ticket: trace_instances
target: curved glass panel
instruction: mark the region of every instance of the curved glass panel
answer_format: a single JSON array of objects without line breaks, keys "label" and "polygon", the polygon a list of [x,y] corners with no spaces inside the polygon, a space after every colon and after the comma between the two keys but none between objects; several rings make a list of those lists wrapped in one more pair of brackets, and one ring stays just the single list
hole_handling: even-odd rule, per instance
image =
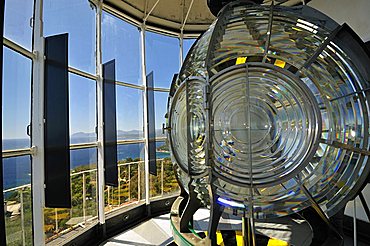
[{"label": "curved glass panel", "polygon": [[6,235],[7,244],[12,245],[32,245],[33,234],[32,233],[32,199],[31,176],[31,158],[28,156],[22,156],[3,159],[3,187],[5,215]]},{"label": "curved glass panel", "polygon": [[142,85],[141,72],[141,68],[140,35],[138,28],[103,11],[102,18],[102,49],[103,63],[115,59],[116,65],[116,80],[128,83]]},{"label": "curved glass panel", "polygon": [[87,148],[85,149],[71,150],[70,160],[71,162],[71,175],[70,173],[71,183],[72,208],[44,208],[44,230],[46,243],[56,244],[60,235],[67,233],[75,229],[77,225],[82,225],[86,227],[92,226],[96,223],[98,210],[97,205],[97,148]]},{"label": "curved glass panel", "polygon": [[165,88],[169,88],[174,74],[178,73],[180,61],[179,54],[180,56],[180,50],[179,39],[151,32],[146,32],[145,37],[146,67],[147,73],[154,71],[154,87]]},{"label": "curved glass panel", "polygon": [[89,1],[81,0],[64,0],[60,1],[46,0],[43,3],[44,36],[57,35],[57,34],[68,33],[69,37],[68,58],[69,56],[69,66],[82,70],[91,74],[95,74],[95,39],[96,35],[95,16],[95,11]]},{"label": "curved glass panel", "polygon": [[162,131],[162,125],[165,123],[166,107],[168,99],[168,93],[166,92],[159,92],[155,91],[154,94],[155,114],[155,124],[156,134],[156,138],[160,137],[164,137],[164,135]]},{"label": "curved glass panel", "polygon": [[4,30],[4,37],[31,51],[32,49],[32,33],[31,20],[33,16],[33,10],[34,0],[12,0],[10,1],[5,1]]},{"label": "curved glass panel", "polygon": [[96,142],[97,136],[95,131],[96,123],[96,82],[92,80],[70,73],[69,76],[69,102],[70,110],[69,108],[70,116],[70,144]]},{"label": "curved glass panel", "polygon": [[122,208],[123,209],[129,209],[128,205],[136,204],[145,198],[145,186],[144,159],[144,144],[140,143],[135,144],[121,144],[117,146],[118,150],[117,152],[119,180],[118,178],[118,188],[114,187],[106,186],[104,191],[105,201],[105,209],[106,213]]},{"label": "curved glass panel", "polygon": [[172,163],[170,158],[169,147],[167,142],[156,142],[156,155],[157,163],[156,161],[157,169],[157,176],[150,175],[150,198],[161,198],[164,196],[175,195],[178,191],[178,185],[176,177],[174,172],[172,168]]},{"label": "curved glass panel", "polygon": [[117,118],[117,136],[118,140],[125,140],[142,139],[144,134],[143,131],[143,91],[138,89],[131,88],[122,86],[116,86],[116,90]]},{"label": "curved glass panel", "polygon": [[32,61],[16,52],[4,47],[3,48],[4,55],[3,72],[3,108],[2,112],[3,116],[3,150],[30,148],[30,138],[27,134],[27,127],[30,123],[31,119],[31,69]]},{"label": "curved glass panel", "polygon": [[187,55],[189,51],[192,46],[196,41],[196,39],[183,39],[183,59],[184,57],[184,60]]},{"label": "curved glass panel", "polygon": [[[369,74],[364,67],[370,60],[358,40],[347,26],[340,27],[331,19],[306,5],[290,8],[280,6],[258,6],[239,1],[235,1],[224,8],[213,25],[198,40],[189,53],[173,86],[175,90],[170,97],[168,106],[171,150],[175,168],[182,168],[177,173],[179,179],[186,188],[189,184],[189,175],[196,190],[205,190],[207,175],[212,174],[211,184],[213,195],[228,212],[239,215],[247,214],[256,218],[277,217],[297,212],[312,204],[311,196],[329,216],[335,214],[356,192],[362,185],[370,170],[368,165],[369,141],[369,109],[366,92],[369,87]],[[204,125],[209,154],[205,151],[205,163],[191,144],[192,134],[199,135],[194,129]],[[190,102],[195,97],[191,88],[197,88],[196,81],[189,80],[193,75],[207,81],[206,92],[199,98],[203,105],[196,110]],[[207,165],[211,171],[200,177],[198,173],[190,172]],[[209,193],[198,192],[200,200],[209,204]],[[201,111],[205,117],[194,114]]]}]

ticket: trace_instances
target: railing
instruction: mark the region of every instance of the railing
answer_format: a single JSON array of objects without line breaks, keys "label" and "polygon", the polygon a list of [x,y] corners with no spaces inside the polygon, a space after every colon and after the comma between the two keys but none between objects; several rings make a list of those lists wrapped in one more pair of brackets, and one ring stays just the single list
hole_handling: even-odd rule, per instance
[{"label": "railing", "polygon": [[[83,228],[96,222],[97,220],[97,194],[96,190],[97,178],[97,169],[89,169],[75,172],[71,171],[72,209],[66,209],[44,208],[44,227],[46,242],[50,242],[62,235],[79,228]],[[5,207],[10,210],[7,214],[6,223],[8,245],[27,245],[32,244],[32,214],[31,185],[27,184],[2,191],[5,198]],[[105,190],[105,211],[108,213],[121,209],[139,202],[145,198],[144,161],[134,161],[132,162],[123,162],[118,164],[119,179],[117,188],[107,186]],[[150,182],[150,197],[155,199],[165,196],[177,193],[178,189],[176,179],[172,170],[172,162],[168,159],[159,159],[157,162],[157,177],[151,175]]]},{"label": "railing", "polygon": [[[8,208],[14,210],[9,212],[16,215],[8,216],[6,217],[7,231],[7,239],[8,245],[19,245],[20,242],[24,245],[32,240],[32,222],[25,220],[25,215],[26,213],[25,208],[27,206],[28,210],[32,209],[31,208],[31,186],[32,185],[28,184],[20,186],[4,190],[3,189],[4,199],[8,198],[12,199],[8,201],[4,201],[4,206],[8,215]],[[27,200],[24,196],[24,193],[27,193]],[[26,201],[26,206],[25,205],[25,199]],[[25,235],[28,234],[28,237]]]}]

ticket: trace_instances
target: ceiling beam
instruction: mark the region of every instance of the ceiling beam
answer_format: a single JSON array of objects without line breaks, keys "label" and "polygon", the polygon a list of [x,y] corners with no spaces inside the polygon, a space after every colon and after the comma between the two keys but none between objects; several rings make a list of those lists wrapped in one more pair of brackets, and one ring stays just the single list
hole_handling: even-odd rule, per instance
[{"label": "ceiling beam", "polygon": [[145,16],[143,19],[144,23],[145,23],[148,18],[159,2],[161,0],[157,0],[150,10]]}]

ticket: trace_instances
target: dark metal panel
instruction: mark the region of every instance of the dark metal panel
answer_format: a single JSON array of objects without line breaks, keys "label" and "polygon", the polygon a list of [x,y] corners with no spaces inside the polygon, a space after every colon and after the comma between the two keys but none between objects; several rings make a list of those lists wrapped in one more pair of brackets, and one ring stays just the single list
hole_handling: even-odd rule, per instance
[{"label": "dark metal panel", "polygon": [[341,29],[338,33],[333,41],[350,57],[353,64],[366,81],[370,84],[370,72],[368,68],[370,63],[370,51],[366,47],[366,45],[356,33],[344,22]]},{"label": "dark metal panel", "polygon": [[[0,169],[0,187],[1,191],[0,198],[0,245],[6,245],[5,223],[4,209],[4,205],[3,186],[3,169],[2,156],[0,156],[0,160],[1,164]],[[1,39],[2,45],[0,52],[1,61],[0,68],[0,76],[1,80],[0,91],[0,107],[2,111],[2,82],[3,75],[2,77],[3,59],[3,39]],[[5,1],[1,1],[0,4],[0,11],[1,15],[0,20],[0,30],[3,37],[4,19],[4,7]],[[2,129],[2,112],[0,114],[0,129]],[[0,131],[0,136],[2,140],[2,131]],[[2,154],[2,145],[0,145],[0,150]]]},{"label": "dark metal panel", "polygon": [[[117,141],[116,118],[116,96],[115,73],[115,59],[104,64],[103,65],[103,107],[104,135],[103,139],[104,143],[104,152],[105,184],[111,186],[118,187],[118,175],[117,152]],[[127,105],[128,107],[131,105]]]},{"label": "dark metal panel", "polygon": [[147,121],[148,127],[148,143],[149,169],[149,173],[156,176],[157,175],[156,158],[156,144],[155,137],[156,139],[155,118],[155,110],[154,89],[153,91],[154,84],[153,71],[146,76],[147,90],[147,110],[148,116],[147,114],[148,123]]},{"label": "dark metal panel", "polygon": [[45,150],[45,206],[55,208],[71,208],[71,202],[70,178],[69,125],[69,100],[68,77],[68,34],[62,34],[45,38],[45,67],[44,110],[45,128],[44,132]]}]

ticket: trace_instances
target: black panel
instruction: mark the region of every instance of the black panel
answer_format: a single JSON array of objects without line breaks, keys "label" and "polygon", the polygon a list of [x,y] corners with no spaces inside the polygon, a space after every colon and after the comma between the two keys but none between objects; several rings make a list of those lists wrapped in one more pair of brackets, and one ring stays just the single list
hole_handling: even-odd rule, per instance
[{"label": "black panel", "polygon": [[334,43],[338,45],[351,59],[351,60],[365,80],[370,82],[370,72],[369,68],[370,60],[370,51],[366,47],[366,46],[359,36],[344,22],[340,31],[339,31],[334,39]]},{"label": "black panel", "polygon": [[[364,221],[359,219],[356,219],[357,229],[357,233],[358,241],[363,242],[368,244],[370,240],[370,223]],[[353,235],[353,217],[345,215],[344,218],[344,224],[343,222],[344,228],[344,232],[347,236],[352,237]]]},{"label": "black panel", "polygon": [[[115,59],[104,64],[103,65],[103,108],[104,134],[104,157],[105,179],[105,184],[111,186],[118,187],[117,145],[116,115],[116,97],[115,74]],[[128,107],[131,105],[127,105]]]},{"label": "black panel", "polygon": [[[4,205],[3,186],[3,172],[2,155],[0,157],[0,190],[1,188],[0,200],[0,245],[6,245],[5,223],[4,209]],[[0,91],[0,107],[2,110],[2,81],[3,75],[2,77],[3,59],[3,39],[1,39],[2,45],[0,52],[1,63],[0,64],[0,76],[1,80]],[[4,19],[4,7],[5,1],[1,1],[0,4],[0,11],[1,15],[0,20],[0,31],[3,37]],[[2,111],[0,114],[0,129],[2,129]],[[2,140],[2,131],[0,131],[0,136]],[[2,145],[0,145],[0,150],[2,154],[2,146]]]},{"label": "black panel", "polygon": [[176,89],[176,82],[178,75],[178,73],[175,73],[173,76],[171,84],[170,89],[169,95],[172,97],[174,96]]},{"label": "black panel", "polygon": [[70,175],[69,128],[69,101],[68,78],[68,34],[62,34],[45,38],[45,92],[44,110],[45,128],[44,132],[45,150],[45,206],[56,208],[71,208]]},{"label": "black panel", "polygon": [[370,52],[370,41],[367,41],[365,44],[365,45],[369,52]]},{"label": "black panel", "polygon": [[156,136],[155,130],[155,111],[154,90],[154,86],[153,71],[146,76],[147,90],[147,98],[148,120],[148,141],[149,147],[148,145],[149,167],[149,173],[156,176],[157,175],[156,160],[156,144],[155,140]]}]

